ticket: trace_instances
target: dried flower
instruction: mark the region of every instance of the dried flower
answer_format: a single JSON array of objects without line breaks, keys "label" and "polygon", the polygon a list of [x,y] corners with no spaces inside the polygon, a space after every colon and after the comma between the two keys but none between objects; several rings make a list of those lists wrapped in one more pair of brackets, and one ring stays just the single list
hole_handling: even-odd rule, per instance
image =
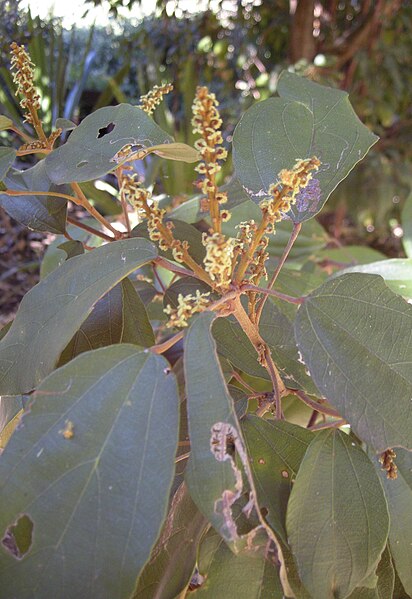
[{"label": "dried flower", "polygon": [[33,63],[29,55],[26,51],[23,45],[19,46],[14,41],[11,45],[11,67],[13,71],[13,80],[17,87],[16,95],[24,96],[19,104],[25,112],[24,117],[25,122],[35,125],[35,115],[40,108],[40,98],[34,86],[34,78]]},{"label": "dried flower", "polygon": [[386,471],[386,475],[388,479],[397,479],[397,472],[398,468],[394,462],[394,458],[396,458],[396,454],[393,449],[388,449],[380,455],[379,461],[382,465],[382,469]]},{"label": "dried flower", "polygon": [[208,305],[210,301],[209,298],[211,292],[203,293],[196,289],[196,295],[189,294],[185,296],[181,294],[178,295],[178,304],[176,308],[173,308],[170,304],[163,310],[169,316],[169,320],[166,326],[170,328],[175,327],[187,327],[189,318],[196,313],[202,312]]},{"label": "dried flower", "polygon": [[215,233],[211,235],[204,233],[202,241],[206,249],[206,255],[203,262],[204,262],[205,269],[218,288],[225,288],[229,286],[232,272],[232,262],[236,240],[232,238],[227,238],[220,233]]},{"label": "dried flower", "polygon": [[139,107],[145,112],[149,115],[152,115],[155,109],[161,102],[164,96],[169,93],[173,90],[173,85],[169,83],[159,86],[155,85],[146,95],[141,96],[140,101]]}]

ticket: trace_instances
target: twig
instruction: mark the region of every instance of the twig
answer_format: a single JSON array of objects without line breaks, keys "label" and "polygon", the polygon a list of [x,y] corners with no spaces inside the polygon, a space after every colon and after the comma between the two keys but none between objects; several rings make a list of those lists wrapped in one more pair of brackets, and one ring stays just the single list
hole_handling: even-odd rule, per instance
[{"label": "twig", "polygon": [[77,197],[77,202],[72,197],[71,199],[77,203],[85,208],[90,214],[104,226],[111,231],[116,239],[122,237],[122,233],[115,229],[92,205],[86,197],[80,187],[78,183],[72,182],[71,186]]},{"label": "twig", "polygon": [[255,391],[249,384],[245,382],[239,374],[235,371],[234,370],[231,374],[232,378],[236,379],[236,381],[240,383],[243,387],[249,391],[254,394],[256,392]]},{"label": "twig", "polygon": [[[287,258],[292,248],[294,243],[300,232],[302,225],[301,223],[295,223],[290,237],[276,268],[269,282],[268,287],[269,291],[272,288]],[[260,302],[257,308],[256,315],[256,321],[258,325],[262,312],[263,308],[267,299],[268,295],[265,295]]]},{"label": "twig", "polygon": [[326,406],[319,402],[317,402],[309,398],[303,391],[299,390],[288,390],[294,394],[298,397],[307,405],[318,412],[324,414],[334,417],[340,418],[341,416],[337,411],[330,407]]},{"label": "twig", "polygon": [[247,291],[251,291],[264,294],[267,296],[273,296],[285,301],[291,303],[299,305],[303,303],[305,299],[305,296],[300,297],[296,298],[297,297],[287,295],[280,292],[272,289],[259,287],[251,284],[246,284],[241,286],[242,293]]},{"label": "twig", "polygon": [[76,220],[71,217],[67,216],[67,222],[92,234],[96,236],[98,236],[107,241],[113,241],[116,239],[86,224]]},{"label": "twig", "polygon": [[306,430],[315,431],[330,428],[339,428],[347,424],[346,420],[342,419],[338,420],[332,421],[326,421],[310,427]]}]

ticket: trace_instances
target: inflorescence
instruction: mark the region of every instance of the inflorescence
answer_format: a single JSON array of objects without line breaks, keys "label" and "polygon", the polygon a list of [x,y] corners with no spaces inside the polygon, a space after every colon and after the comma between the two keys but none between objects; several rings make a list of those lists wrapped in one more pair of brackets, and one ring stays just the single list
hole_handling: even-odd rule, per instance
[{"label": "inflorescence", "polygon": [[228,153],[222,145],[223,141],[221,130],[222,121],[217,108],[218,102],[214,94],[209,92],[208,88],[200,86],[196,89],[196,94],[192,109],[193,113],[192,123],[193,127],[193,132],[201,135],[201,139],[196,141],[195,146],[201,156],[202,160],[194,170],[205,177],[199,183],[200,188],[206,197],[202,202],[201,207],[202,211],[210,211],[215,232],[220,232],[220,222],[229,220],[230,212],[224,208],[221,212],[219,206],[227,203],[227,193],[218,191],[215,176],[221,169],[219,162],[226,159]]},{"label": "inflorescence", "polygon": [[290,170],[282,169],[279,174],[279,182],[271,185],[269,191],[270,199],[263,200],[259,205],[268,221],[268,225],[266,231],[269,234],[273,233],[275,223],[280,221],[295,203],[297,194],[308,185],[312,177],[312,171],[317,171],[321,163],[317,157],[313,156],[312,158],[301,160],[297,160],[295,166]]},{"label": "inflorescence", "polygon": [[169,304],[163,311],[169,316],[169,320],[166,326],[170,328],[173,327],[188,327],[188,321],[193,314],[201,312],[207,307],[210,302],[209,298],[210,292],[202,293],[197,289],[195,295],[189,294],[185,296],[181,294],[178,295],[178,304],[176,308],[174,308]]},{"label": "inflorescence", "polygon": [[17,86],[16,95],[22,95],[20,103],[21,108],[25,111],[24,117],[24,121],[34,125],[33,112],[40,110],[40,98],[34,86],[34,65],[29,55],[26,51],[23,45],[19,46],[15,41],[11,45],[11,67],[13,71],[13,81]]},{"label": "inflorescence", "polygon": [[173,89],[173,85],[169,83],[159,86],[155,85],[146,95],[141,96],[140,101],[139,107],[145,112],[149,115],[152,115],[156,107],[160,104],[163,99],[164,95],[170,93]]}]

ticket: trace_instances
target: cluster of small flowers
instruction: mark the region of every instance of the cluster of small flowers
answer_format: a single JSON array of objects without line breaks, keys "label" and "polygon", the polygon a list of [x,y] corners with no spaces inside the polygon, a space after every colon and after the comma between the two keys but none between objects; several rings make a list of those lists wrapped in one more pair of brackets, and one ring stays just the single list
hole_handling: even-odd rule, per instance
[{"label": "cluster of small flowers", "polygon": [[214,233],[209,235],[204,232],[202,242],[206,249],[206,255],[203,261],[206,271],[215,283],[217,288],[225,288],[229,286],[232,272],[234,251],[236,244],[236,240],[232,238],[228,238],[220,233]]},{"label": "cluster of small flowers", "polygon": [[206,308],[210,301],[209,298],[210,292],[202,293],[197,289],[195,295],[189,294],[185,296],[181,294],[178,295],[178,304],[176,308],[174,308],[169,304],[163,311],[169,316],[169,320],[166,326],[170,328],[175,327],[187,327],[189,318],[194,314],[201,312]]},{"label": "cluster of small flowers", "polygon": [[17,87],[16,95],[22,94],[23,98],[20,103],[21,108],[25,111],[25,121],[33,125],[33,118],[30,111],[38,111],[40,108],[40,96],[38,95],[34,86],[34,79],[33,64],[29,55],[26,51],[23,45],[19,46],[15,41],[11,45],[11,67],[14,71],[13,76],[13,80]]},{"label": "cluster of small flowers", "polygon": [[132,144],[127,144],[121,148],[115,155],[111,160],[113,162],[120,164],[120,163],[125,161],[133,152],[133,148]]},{"label": "cluster of small flowers", "polygon": [[382,465],[382,469],[386,471],[386,475],[388,479],[397,479],[397,473],[398,469],[394,461],[395,457],[396,459],[396,454],[393,449],[388,449],[380,455],[379,461]]},{"label": "cluster of small flowers", "polygon": [[243,221],[234,227],[239,230],[237,235],[236,242],[237,246],[246,251],[251,242],[257,229],[257,225],[253,219],[248,221]]},{"label": "cluster of small flowers", "polygon": [[164,96],[169,93],[173,90],[173,85],[169,83],[159,86],[155,85],[146,95],[141,96],[140,101],[139,107],[145,112],[149,115],[152,115],[155,109],[161,102]]},{"label": "cluster of small flowers", "polygon": [[[224,192],[218,192],[216,187],[215,176],[221,169],[219,162],[226,159],[227,155],[227,151],[221,145],[223,142],[222,134],[220,130],[222,123],[217,107],[218,105],[215,94],[209,92],[208,88],[200,86],[196,89],[196,94],[192,108],[193,112],[192,124],[194,133],[200,134],[201,138],[194,143],[202,158],[195,170],[204,177],[199,186],[202,191],[209,199],[212,197],[221,205],[227,203],[227,194]],[[227,210],[221,211],[221,218],[223,222],[229,220],[231,213]],[[208,208],[205,201],[202,206]]]},{"label": "cluster of small flowers", "polygon": [[269,223],[266,231],[269,235],[274,232],[274,224],[282,220],[283,214],[287,213],[296,201],[296,195],[307,186],[312,177],[312,171],[318,170],[321,163],[318,158],[314,156],[313,158],[302,160],[297,160],[295,165],[292,170],[282,170],[279,174],[279,182],[271,185],[269,189],[270,199],[266,199],[259,203],[261,209],[269,218]]},{"label": "cluster of small flowers", "polygon": [[138,176],[136,172],[131,174],[125,174],[122,178],[120,190],[122,197],[134,207],[139,214],[143,213],[151,196],[149,191],[142,187],[137,178]]}]

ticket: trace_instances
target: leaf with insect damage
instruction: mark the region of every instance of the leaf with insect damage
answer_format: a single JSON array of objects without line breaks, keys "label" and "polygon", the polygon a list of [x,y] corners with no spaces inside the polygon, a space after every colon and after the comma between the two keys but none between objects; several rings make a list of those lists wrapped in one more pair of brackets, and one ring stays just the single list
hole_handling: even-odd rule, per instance
[{"label": "leaf with insect damage", "polygon": [[[1,597],[27,599],[47,597],[117,599],[130,598],[137,577],[148,559],[166,516],[168,498],[174,474],[179,421],[177,384],[164,357],[137,350],[135,346],[123,344],[85,353],[51,374],[39,387],[28,410],[2,455],[0,467],[0,489],[2,500],[0,519],[0,559]],[[20,539],[15,530],[22,517],[27,518],[32,526],[31,538]]]},{"label": "leaf with insect damage", "polygon": [[316,155],[321,161],[321,165],[306,188],[298,194],[296,203],[287,214],[294,222],[303,222],[319,212],[336,186],[344,179],[378,139],[358,118],[352,108],[346,92],[317,84],[295,74],[284,71],[279,78],[277,90],[280,97],[267,99],[254,105],[246,111],[235,129],[233,142],[235,174],[250,197],[257,203],[267,197],[270,185],[276,182],[279,172],[283,169],[292,169],[297,159],[304,159]]}]

